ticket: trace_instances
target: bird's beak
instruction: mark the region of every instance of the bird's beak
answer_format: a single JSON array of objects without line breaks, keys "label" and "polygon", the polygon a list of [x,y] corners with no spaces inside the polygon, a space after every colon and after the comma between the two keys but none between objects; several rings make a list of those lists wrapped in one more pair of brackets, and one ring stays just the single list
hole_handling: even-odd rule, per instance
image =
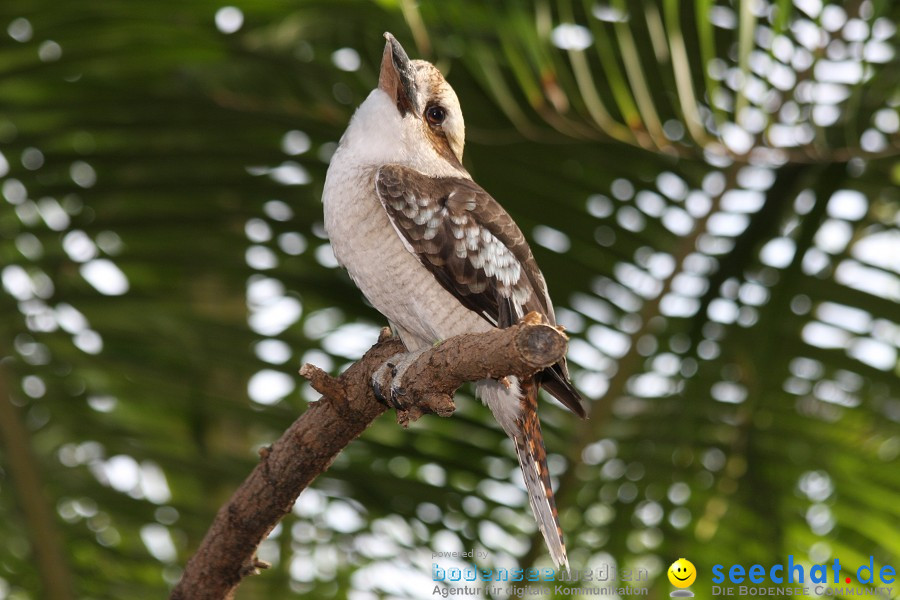
[{"label": "bird's beak", "polygon": [[386,92],[396,103],[398,111],[403,115],[409,112],[418,113],[414,73],[408,57],[402,46],[389,32],[385,32],[384,36],[387,41],[384,50],[379,79],[379,88]]}]

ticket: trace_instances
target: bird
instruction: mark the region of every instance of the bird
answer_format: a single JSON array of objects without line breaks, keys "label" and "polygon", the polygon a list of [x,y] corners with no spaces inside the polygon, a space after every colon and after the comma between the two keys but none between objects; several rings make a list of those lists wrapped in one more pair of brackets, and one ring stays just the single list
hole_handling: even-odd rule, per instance
[{"label": "bird", "polygon": [[[462,163],[466,130],[458,97],[437,67],[425,60],[411,60],[394,36],[386,32],[378,83],[354,113],[330,161],[323,190],[324,224],[335,258],[373,307],[385,316],[407,351],[407,359],[393,364],[394,381],[401,380],[403,370],[417,354],[452,336],[512,326],[534,310],[547,324],[557,324],[544,277],[520,228],[498,202],[474,181]],[[552,487],[537,408],[538,392],[542,387],[582,419],[586,416],[581,397],[570,380],[565,358],[554,365],[521,382],[513,376],[476,382],[476,392],[515,447],[532,511],[555,564],[561,569],[569,566]]]}]

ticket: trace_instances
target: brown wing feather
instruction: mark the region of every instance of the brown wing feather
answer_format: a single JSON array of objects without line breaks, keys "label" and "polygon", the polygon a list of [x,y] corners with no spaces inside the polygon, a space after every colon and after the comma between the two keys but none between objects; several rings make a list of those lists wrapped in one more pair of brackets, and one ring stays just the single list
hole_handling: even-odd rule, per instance
[{"label": "brown wing feather", "polygon": [[[430,177],[410,168],[397,165],[387,165],[378,169],[375,182],[377,194],[397,232],[436,279],[465,306],[496,327],[508,327],[532,310],[544,315],[551,324],[555,324],[555,317],[545,282],[524,236],[509,214],[486,192],[470,179],[459,177]],[[566,364],[564,360],[541,373],[538,380],[563,404],[581,417],[586,416],[579,395],[569,381]]]}]

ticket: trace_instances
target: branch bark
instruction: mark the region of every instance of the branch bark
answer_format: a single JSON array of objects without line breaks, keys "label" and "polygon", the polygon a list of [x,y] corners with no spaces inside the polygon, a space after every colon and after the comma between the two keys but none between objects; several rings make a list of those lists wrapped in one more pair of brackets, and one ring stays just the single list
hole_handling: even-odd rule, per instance
[{"label": "branch bark", "polygon": [[[372,375],[390,359],[405,350],[400,340],[383,335],[381,340],[337,379],[307,363],[300,372],[322,396],[271,446],[260,451],[260,462],[219,512],[196,553],[187,564],[181,580],[171,593],[170,600],[219,600],[231,597],[243,578],[268,566],[255,557],[257,547],[281,519],[290,511],[300,492],[330,466],[340,451],[365,430],[388,407],[376,399],[371,386]],[[558,330],[529,315],[518,325],[481,334],[467,334],[449,339],[423,353],[410,365],[404,376],[404,400],[409,406],[397,416],[402,426],[428,412],[448,417],[454,410],[453,393],[465,382],[511,375],[526,377],[560,360],[566,352],[566,337]]]}]

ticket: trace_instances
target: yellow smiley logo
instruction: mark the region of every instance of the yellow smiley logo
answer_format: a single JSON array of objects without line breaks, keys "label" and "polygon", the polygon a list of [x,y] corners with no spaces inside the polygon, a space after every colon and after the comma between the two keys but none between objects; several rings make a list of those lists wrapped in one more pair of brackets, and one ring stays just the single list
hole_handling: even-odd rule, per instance
[{"label": "yellow smiley logo", "polygon": [[669,568],[667,573],[670,583],[677,588],[687,588],[696,580],[696,569],[692,563],[684,558],[678,558]]}]

